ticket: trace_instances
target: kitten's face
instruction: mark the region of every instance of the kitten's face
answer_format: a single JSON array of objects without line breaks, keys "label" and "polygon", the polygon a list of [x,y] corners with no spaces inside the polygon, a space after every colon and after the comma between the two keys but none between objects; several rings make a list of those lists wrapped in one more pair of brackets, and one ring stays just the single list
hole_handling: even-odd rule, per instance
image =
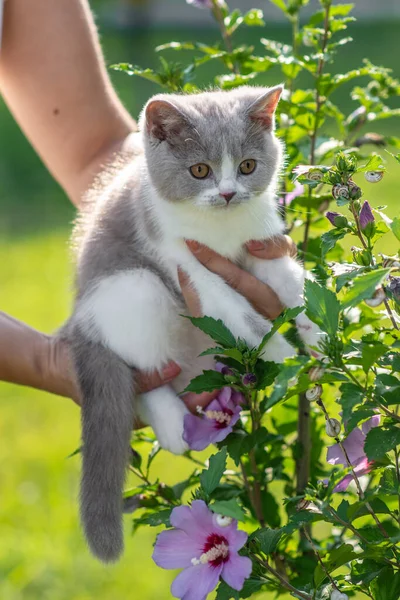
[{"label": "kitten's face", "polygon": [[203,208],[227,208],[247,202],[265,191],[279,170],[281,161],[281,146],[273,134],[274,113],[282,88],[265,89],[248,87],[228,92],[209,92],[190,96],[168,95],[158,96],[149,102],[142,118],[142,128],[144,132],[146,156],[151,179],[161,197],[171,202],[184,201]]}]

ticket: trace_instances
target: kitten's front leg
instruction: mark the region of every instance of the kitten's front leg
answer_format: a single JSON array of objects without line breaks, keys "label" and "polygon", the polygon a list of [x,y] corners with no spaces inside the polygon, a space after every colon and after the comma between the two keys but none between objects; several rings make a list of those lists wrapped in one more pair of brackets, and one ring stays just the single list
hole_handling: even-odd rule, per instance
[{"label": "kitten's front leg", "polygon": [[[195,259],[185,246],[181,245],[176,250],[176,261],[189,277],[199,297],[203,314],[217,319],[221,319],[232,332],[235,337],[244,339],[250,347],[257,347],[264,336],[271,328],[271,322],[259,315],[246,299],[233,289],[219,276],[209,271]],[[263,359],[278,362],[282,362],[287,356],[293,356],[295,352],[291,345],[282,336],[278,334],[274,336],[274,348],[267,345],[263,353]]]},{"label": "kitten's front leg", "polygon": [[[269,260],[263,260],[247,254],[245,261],[245,267],[250,272],[258,279],[269,285],[275,292],[283,304],[288,308],[293,308],[304,305],[304,281],[306,277],[306,272],[302,266],[295,260],[288,256],[277,259]],[[317,325],[310,320],[303,311],[296,319],[296,323],[300,336],[308,348],[313,348],[318,347],[321,341],[323,334]],[[312,350],[311,353],[315,354]]]}]

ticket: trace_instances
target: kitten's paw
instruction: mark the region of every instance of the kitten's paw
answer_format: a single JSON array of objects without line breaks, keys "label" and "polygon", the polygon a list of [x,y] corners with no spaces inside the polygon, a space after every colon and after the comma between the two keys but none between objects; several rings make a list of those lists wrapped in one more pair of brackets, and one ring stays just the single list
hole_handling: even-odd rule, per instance
[{"label": "kitten's paw", "polygon": [[275,334],[271,340],[266,346],[262,354],[262,358],[266,361],[272,361],[277,363],[281,363],[287,358],[295,356],[296,351],[291,345],[283,336],[279,334]]},{"label": "kitten's paw", "polygon": [[296,319],[296,323],[299,334],[302,340],[305,344],[310,354],[317,358],[321,358],[322,354],[314,349],[318,348],[325,335],[316,324],[311,321],[303,311]]},{"label": "kitten's paw", "polygon": [[189,412],[183,402],[169,386],[163,386],[141,396],[139,407],[139,415],[142,421],[150,425],[153,429],[162,448],[169,451],[174,454],[182,454],[189,448],[183,438],[184,416]]},{"label": "kitten's paw", "polygon": [[166,450],[176,455],[180,455],[187,451],[189,447],[183,439],[183,426],[173,430],[173,431],[169,429],[170,425],[166,425],[164,430],[157,433],[157,437],[161,447]]}]

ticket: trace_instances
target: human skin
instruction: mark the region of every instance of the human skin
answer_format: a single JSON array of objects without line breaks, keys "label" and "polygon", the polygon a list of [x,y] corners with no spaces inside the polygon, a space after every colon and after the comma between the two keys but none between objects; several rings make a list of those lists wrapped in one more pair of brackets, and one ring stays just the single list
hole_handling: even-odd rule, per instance
[{"label": "human skin", "polygon": [[[92,15],[87,0],[6,0],[4,10],[3,38],[0,56],[0,91],[14,117],[50,172],[77,207],[96,176],[120,151],[129,156],[131,149],[131,135],[136,129],[136,123],[121,104],[109,80]],[[33,387],[71,398],[79,405],[80,395],[68,346],[55,338],[37,331],[0,311],[0,380]],[[210,270],[218,274],[250,301],[261,314],[273,319],[281,312],[282,306],[273,290],[226,259],[207,248],[188,240],[187,244],[198,260]],[[295,245],[288,237],[282,236],[268,242],[254,241],[247,244],[247,251],[260,258],[271,259],[295,253]],[[179,366],[171,362],[162,373],[137,374],[139,391],[147,391],[171,380],[181,372]],[[183,295],[192,314],[198,314],[198,300],[195,292],[181,272],[180,277]],[[209,404],[212,394],[187,394],[184,399],[190,409]]]}]

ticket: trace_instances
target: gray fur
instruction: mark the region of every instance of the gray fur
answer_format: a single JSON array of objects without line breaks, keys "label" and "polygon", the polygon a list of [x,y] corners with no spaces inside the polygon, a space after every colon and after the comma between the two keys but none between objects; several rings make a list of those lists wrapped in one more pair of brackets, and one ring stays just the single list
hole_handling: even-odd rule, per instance
[{"label": "gray fur", "polygon": [[[239,164],[245,158],[254,158],[258,165],[254,173],[251,177],[238,174],[242,183],[248,187],[248,196],[263,192],[268,186],[276,170],[278,157],[272,136],[266,135],[266,125],[253,117],[257,103],[265,94],[265,88],[243,87],[233,91],[206,92],[192,95],[160,94],[151,99],[147,107],[160,101],[170,103],[172,109],[169,113],[163,110],[157,121],[157,129],[159,129],[158,121],[165,121],[168,144],[150,134],[145,137],[145,147],[150,176],[153,183],[164,198],[172,202],[189,200],[211,185],[209,177],[202,180],[187,176],[189,167],[197,163],[208,162],[217,178],[224,150]],[[142,115],[141,124],[142,130],[149,126],[146,108]],[[273,121],[269,126],[272,133]]]},{"label": "gray fur", "polygon": [[121,517],[122,509],[122,490],[125,478],[125,466],[128,461],[131,432],[134,419],[134,410],[132,399],[134,392],[134,382],[132,370],[120,359],[101,344],[88,341],[76,328],[71,342],[74,363],[84,401],[82,405],[82,418],[83,458],[81,492],[81,517],[89,546],[94,554],[103,562],[113,562],[121,555],[124,547]]},{"label": "gray fur", "polygon": [[[61,334],[70,342],[82,397],[83,467],[81,489],[81,517],[87,540],[93,553],[105,562],[116,560],[123,550],[122,523],[122,491],[128,455],[131,428],[134,420],[134,386],[131,368],[97,339],[93,342],[83,332],[76,316],[81,303],[100,280],[117,272],[145,268],[156,274],[180,305],[184,305],[180,290],[163,263],[162,254],[150,249],[149,240],[162,241],[162,228],[148,192],[150,181],[162,199],[168,202],[193,202],[199,192],[217,184],[223,155],[228,153],[238,164],[248,157],[257,160],[257,168],[251,176],[237,175],[247,190],[234,200],[241,203],[264,191],[275,177],[279,158],[276,140],[270,135],[274,123],[262,123],[258,116],[265,94],[264,88],[242,88],[231,92],[208,92],[196,95],[159,95],[150,101],[141,118],[145,155],[139,150],[133,161],[127,163],[126,159],[100,181],[88,195],[78,222],[74,239],[77,252],[76,310]],[[213,177],[201,181],[189,175],[189,167],[199,162],[207,162],[212,166]],[[213,206],[214,199],[210,197],[209,204]]]}]

